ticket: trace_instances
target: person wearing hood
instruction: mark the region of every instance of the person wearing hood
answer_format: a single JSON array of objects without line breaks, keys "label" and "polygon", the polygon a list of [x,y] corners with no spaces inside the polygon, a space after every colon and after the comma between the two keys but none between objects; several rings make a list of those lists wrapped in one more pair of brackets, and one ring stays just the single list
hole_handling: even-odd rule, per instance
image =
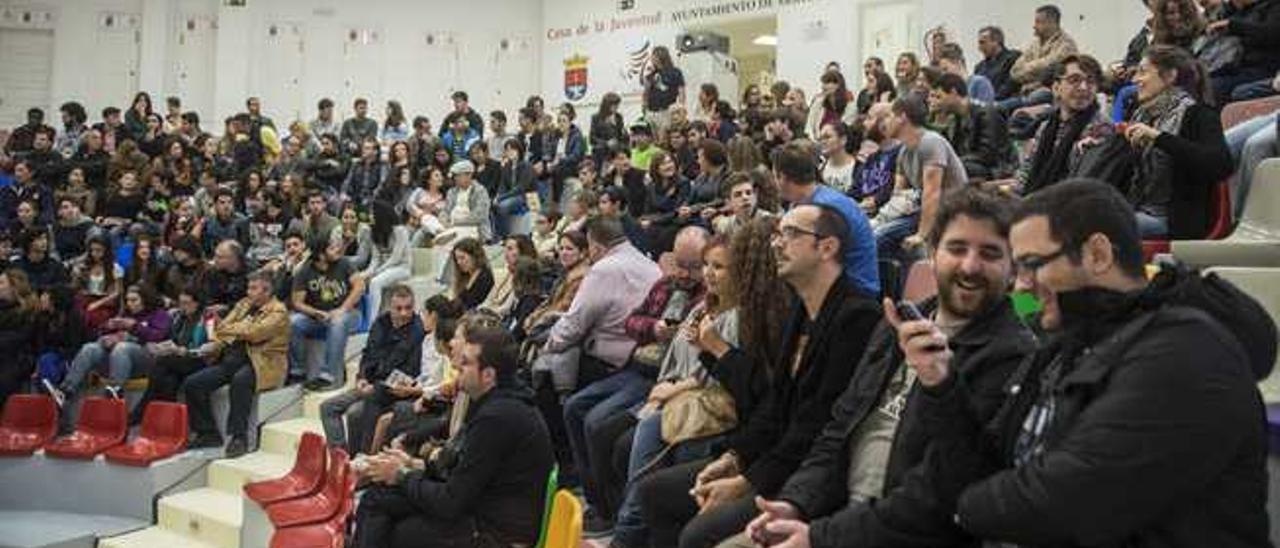
[{"label": "person wearing hood", "polygon": [[[1168,283],[1148,282],[1144,274],[1138,226],[1123,195],[1102,181],[1078,179],[1053,185],[1027,198],[1015,214],[1009,237],[1017,272],[1014,290],[1032,293],[1044,307],[1031,326],[1040,332],[1040,346],[1015,372],[1006,388],[1008,398],[989,424],[973,415],[969,387],[952,372],[952,354],[942,330],[931,321],[894,321],[906,360],[916,372],[939,452],[926,463],[925,473],[943,501],[955,501],[954,522],[973,536],[1005,546],[1269,546],[1267,503],[1267,435],[1264,406],[1255,382],[1269,373],[1275,357],[1275,325],[1258,304],[1221,280],[1184,274]],[[1219,289],[1213,298],[1194,299],[1195,289]],[[795,523],[774,523],[769,531],[785,534]]]},{"label": "person wearing hood", "polygon": [[545,499],[545,485],[554,461],[548,429],[533,405],[533,393],[518,380],[518,347],[509,333],[496,326],[483,326],[467,330],[457,363],[459,389],[469,398],[470,406],[459,432],[427,463],[394,449],[370,458],[362,469],[375,485],[366,491],[358,510],[356,547],[418,547],[428,538],[433,546],[531,546],[537,543]]}]

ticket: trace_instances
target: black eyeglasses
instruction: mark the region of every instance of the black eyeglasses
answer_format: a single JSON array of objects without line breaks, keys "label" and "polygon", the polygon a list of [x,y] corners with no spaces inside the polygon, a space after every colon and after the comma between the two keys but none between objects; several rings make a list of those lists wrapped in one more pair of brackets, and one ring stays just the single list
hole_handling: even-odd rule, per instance
[{"label": "black eyeglasses", "polygon": [[813,236],[818,239],[826,238],[828,235],[795,226],[782,226],[774,231],[773,237],[776,239],[782,239],[788,241],[792,241],[801,236]]},{"label": "black eyeglasses", "polygon": [[1057,251],[1048,255],[1043,256],[1031,255],[1015,259],[1015,265],[1019,274],[1029,274],[1033,275],[1039,270],[1046,266],[1050,263],[1067,254],[1070,250],[1066,247],[1062,247]]}]

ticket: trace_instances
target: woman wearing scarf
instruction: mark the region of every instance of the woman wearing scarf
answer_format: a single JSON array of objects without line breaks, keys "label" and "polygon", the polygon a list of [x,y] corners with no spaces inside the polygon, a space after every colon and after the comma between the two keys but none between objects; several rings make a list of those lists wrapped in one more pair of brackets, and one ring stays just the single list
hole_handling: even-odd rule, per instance
[{"label": "woman wearing scarf", "polygon": [[1136,209],[1140,233],[1145,238],[1195,239],[1203,237],[1210,226],[1211,197],[1213,185],[1229,176],[1234,168],[1224,137],[1218,113],[1204,104],[1207,88],[1201,66],[1187,51],[1172,46],[1155,45],[1147,49],[1135,75],[1139,105],[1132,120],[1124,130],[1124,135],[1138,153],[1136,170],[1128,189],[1128,197]]}]

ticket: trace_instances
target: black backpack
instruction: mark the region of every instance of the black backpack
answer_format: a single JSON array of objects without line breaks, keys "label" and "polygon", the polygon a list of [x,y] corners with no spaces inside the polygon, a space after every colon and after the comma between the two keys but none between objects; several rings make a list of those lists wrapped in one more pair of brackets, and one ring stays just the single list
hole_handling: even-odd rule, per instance
[{"label": "black backpack", "polygon": [[1238,339],[1249,360],[1256,379],[1260,380],[1266,378],[1274,367],[1277,350],[1277,327],[1265,308],[1255,299],[1231,283],[1214,273],[1205,274],[1181,264],[1165,264],[1149,284],[1150,294],[1158,295],[1161,302],[1195,308],[1204,311],[1221,324]]}]

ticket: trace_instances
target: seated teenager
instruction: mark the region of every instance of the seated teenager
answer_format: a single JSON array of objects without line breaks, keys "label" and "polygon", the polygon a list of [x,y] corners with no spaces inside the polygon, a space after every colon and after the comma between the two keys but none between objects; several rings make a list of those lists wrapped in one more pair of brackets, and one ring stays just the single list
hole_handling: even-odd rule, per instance
[{"label": "seated teenager", "polygon": [[[293,312],[290,318],[291,332],[289,347],[290,377],[306,378],[305,387],[310,390],[321,390],[343,385],[345,375],[344,360],[349,335],[359,321],[360,312],[356,307],[365,288],[365,281],[341,254],[341,249],[327,238],[322,236],[312,239],[310,258],[293,276],[291,300]],[[319,339],[324,345],[324,360],[321,369],[313,375],[311,366],[306,361],[306,344],[309,339]]]},{"label": "seated teenager", "polygon": [[104,235],[98,235],[88,240],[87,251],[81,260],[76,262],[72,268],[72,286],[76,291],[76,305],[91,332],[96,333],[101,325],[116,314],[123,285],[124,271],[116,262],[110,240]]},{"label": "seated teenager", "polygon": [[398,383],[391,383],[391,377],[397,372],[407,377],[418,377],[424,333],[422,321],[414,311],[414,294],[407,286],[395,285],[389,291],[388,310],[374,321],[361,357],[357,378],[354,388],[324,401],[320,408],[326,439],[331,446],[344,447],[351,455],[367,452],[377,417],[398,399],[389,389]]},{"label": "seated teenager", "polygon": [[532,409],[530,393],[515,378],[519,366],[515,342],[500,328],[481,328],[469,330],[457,364],[460,388],[473,402],[459,433],[431,461],[418,460],[401,451],[386,452],[370,459],[365,474],[378,484],[365,493],[358,510],[356,546],[371,548],[405,548],[421,545],[426,538],[434,545],[453,547],[531,545],[537,542],[545,500],[546,479],[554,463],[550,440],[540,415]]},{"label": "seated teenager", "polygon": [[69,278],[67,270],[60,261],[51,256],[51,243],[46,230],[33,229],[23,231],[15,240],[20,252],[20,256],[11,262],[11,266],[19,269],[24,273],[32,289],[41,290],[56,286],[68,284]]},{"label": "seated teenager", "polygon": [[209,339],[203,319],[203,303],[196,287],[187,287],[179,292],[167,340],[146,344],[147,349],[154,358],[149,374],[147,389],[131,415],[130,424],[137,424],[141,422],[147,403],[151,401],[176,401],[179,389],[186,378],[204,368],[206,364],[198,351]]},{"label": "seated teenager", "polygon": [[249,418],[255,393],[278,387],[284,381],[290,333],[288,312],[283,303],[275,299],[272,292],[272,279],[268,273],[256,272],[249,276],[247,293],[216,326],[210,343],[203,345],[199,352],[210,365],[186,378],[181,387],[189,409],[189,424],[194,437],[187,447],[195,449],[223,446],[223,439],[214,420],[211,399],[212,392],[224,385],[230,385],[230,402],[227,423],[227,433],[231,438],[225,449],[225,458],[235,458],[249,451],[247,434]]},{"label": "seated teenager", "polygon": [[[156,295],[148,287],[130,286],[125,292],[123,309],[120,315],[105,322],[96,341],[85,344],[72,361],[65,377],[55,393],[57,399],[73,400],[82,387],[89,372],[95,370],[106,373],[106,388],[113,395],[118,397],[121,386],[137,373],[147,371],[153,359],[145,345],[165,340],[168,336],[171,319]],[[63,427],[70,428],[69,419]],[[68,419],[71,414],[64,414]]]},{"label": "seated teenager", "polygon": [[410,241],[411,235],[407,227],[401,223],[392,203],[376,198],[371,204],[372,220],[370,227],[370,257],[369,264],[360,274],[366,281],[369,293],[367,310],[370,315],[381,314],[381,304],[384,291],[396,284],[410,278]]}]

